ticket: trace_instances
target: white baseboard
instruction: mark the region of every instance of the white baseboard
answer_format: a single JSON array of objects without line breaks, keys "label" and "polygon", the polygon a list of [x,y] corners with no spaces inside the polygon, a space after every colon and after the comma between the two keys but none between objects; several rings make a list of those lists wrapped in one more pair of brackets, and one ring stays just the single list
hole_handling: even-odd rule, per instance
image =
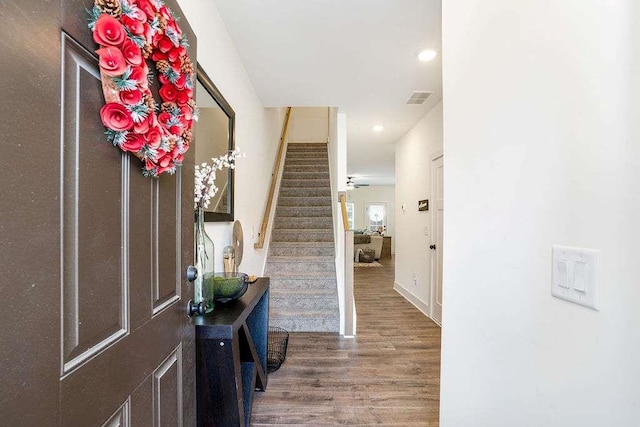
[{"label": "white baseboard", "polygon": [[429,306],[417,297],[403,286],[397,282],[394,282],[394,290],[404,297],[408,301],[413,305],[421,312],[430,319],[431,319],[429,312],[430,312]]}]

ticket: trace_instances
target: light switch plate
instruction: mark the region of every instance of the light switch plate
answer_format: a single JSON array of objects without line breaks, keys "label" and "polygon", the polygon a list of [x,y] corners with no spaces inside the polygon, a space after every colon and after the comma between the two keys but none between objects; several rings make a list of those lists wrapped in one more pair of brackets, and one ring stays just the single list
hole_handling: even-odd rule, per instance
[{"label": "light switch plate", "polygon": [[599,285],[600,251],[591,249],[579,248],[554,245],[552,249],[552,277],[551,294],[556,297],[597,310],[599,309],[598,289]]}]

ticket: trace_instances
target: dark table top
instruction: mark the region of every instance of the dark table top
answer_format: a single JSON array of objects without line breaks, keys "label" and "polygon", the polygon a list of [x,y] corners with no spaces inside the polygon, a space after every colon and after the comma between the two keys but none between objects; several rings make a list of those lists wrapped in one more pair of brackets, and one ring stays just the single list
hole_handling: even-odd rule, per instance
[{"label": "dark table top", "polygon": [[255,307],[260,299],[269,288],[269,279],[262,277],[255,282],[249,285],[246,293],[239,299],[226,303],[215,302],[215,307],[213,312],[207,315],[194,317],[194,324],[196,327],[196,338],[217,339],[232,339],[242,325]]}]

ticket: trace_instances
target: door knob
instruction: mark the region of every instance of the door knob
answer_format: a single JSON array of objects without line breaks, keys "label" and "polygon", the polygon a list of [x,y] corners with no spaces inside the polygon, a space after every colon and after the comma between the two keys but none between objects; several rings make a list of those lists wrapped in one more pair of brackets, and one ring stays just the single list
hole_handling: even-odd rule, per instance
[{"label": "door knob", "polygon": [[196,267],[192,265],[189,265],[187,268],[186,275],[187,279],[189,282],[193,282],[198,276],[198,271]]},{"label": "door knob", "polygon": [[188,317],[192,317],[196,314],[203,315],[206,313],[206,305],[202,302],[196,304],[191,300],[190,300],[187,305],[187,313]]},{"label": "door knob", "polygon": [[433,244],[428,247],[433,250],[437,249],[436,248],[436,245],[434,244]]}]

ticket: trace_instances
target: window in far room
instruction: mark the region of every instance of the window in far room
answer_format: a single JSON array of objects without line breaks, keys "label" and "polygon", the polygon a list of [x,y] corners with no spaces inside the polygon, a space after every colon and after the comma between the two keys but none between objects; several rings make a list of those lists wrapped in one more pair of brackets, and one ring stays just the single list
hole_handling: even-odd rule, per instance
[{"label": "window in far room", "polygon": [[386,203],[375,202],[371,202],[366,204],[365,212],[367,221],[367,229],[371,231],[378,232],[384,232],[386,228]]},{"label": "window in far room", "polygon": [[354,210],[355,210],[354,206],[354,202],[347,202],[346,206],[347,212],[347,217],[348,221],[349,229],[352,230],[355,228],[354,219]]}]

